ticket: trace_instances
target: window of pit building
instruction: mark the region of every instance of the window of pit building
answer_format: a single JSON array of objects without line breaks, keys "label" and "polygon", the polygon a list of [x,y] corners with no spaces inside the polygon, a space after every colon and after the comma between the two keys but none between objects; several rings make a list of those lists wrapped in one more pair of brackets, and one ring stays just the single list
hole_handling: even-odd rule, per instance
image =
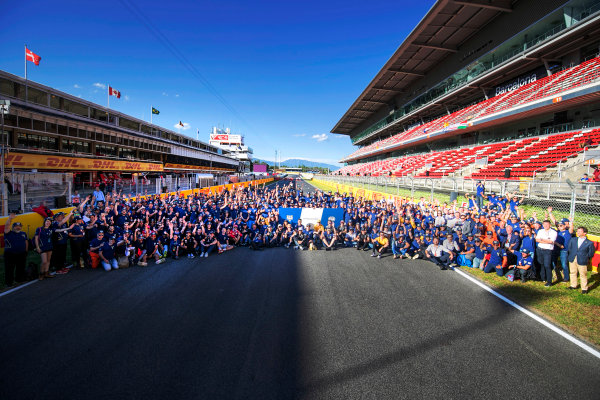
[{"label": "window of pit building", "polygon": [[140,124],[122,117],[120,117],[119,120],[119,126],[128,129],[135,131],[139,131],[140,129]]},{"label": "window of pit building", "polygon": [[93,119],[104,122],[108,122],[108,113],[104,111],[93,108],[91,108],[90,111],[90,117]]},{"label": "window of pit building", "polygon": [[56,109],[62,110],[64,106],[64,100],[62,97],[55,95],[50,95],[50,107]]},{"label": "window of pit building", "polygon": [[85,117],[88,117],[88,107],[84,105],[78,103],[67,99],[64,99],[64,111]]},{"label": "window of pit building", "polygon": [[25,100],[25,86],[13,81],[7,80],[9,79],[0,78],[0,93],[10,97],[19,98],[17,99]]},{"label": "window of pit building", "polygon": [[31,87],[29,87],[27,91],[27,97],[28,101],[34,103],[46,106],[48,106],[48,94],[45,92],[41,90]]},{"label": "window of pit building", "polygon": [[23,117],[19,117],[18,120],[18,126],[21,128],[28,129],[32,129],[32,120],[29,118]]}]

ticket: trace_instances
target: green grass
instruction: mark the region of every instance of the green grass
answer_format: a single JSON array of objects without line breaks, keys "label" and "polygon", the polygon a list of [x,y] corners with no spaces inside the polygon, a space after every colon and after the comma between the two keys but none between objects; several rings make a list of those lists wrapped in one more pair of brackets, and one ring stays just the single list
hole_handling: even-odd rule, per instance
[{"label": "green grass", "polygon": [[530,281],[523,283],[519,281],[510,282],[506,278],[497,276],[495,273],[485,274],[482,270],[464,267],[460,269],[476,277],[486,283],[517,303],[531,310],[560,325],[566,330],[600,347],[600,289],[600,274],[588,272],[588,293],[584,295],[580,290],[568,290],[569,283],[556,283],[551,287],[545,287],[544,282]]}]

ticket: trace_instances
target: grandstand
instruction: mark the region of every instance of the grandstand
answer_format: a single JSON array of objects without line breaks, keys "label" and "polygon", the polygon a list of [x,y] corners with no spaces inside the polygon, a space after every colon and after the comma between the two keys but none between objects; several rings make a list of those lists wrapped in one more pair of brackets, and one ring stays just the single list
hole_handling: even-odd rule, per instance
[{"label": "grandstand", "polygon": [[478,179],[544,179],[551,176],[561,165],[579,166],[582,172],[586,167],[584,154],[600,146],[600,0],[547,1],[511,0],[490,2],[438,0],[334,127],[331,133],[348,135],[359,149],[340,160],[346,164],[338,173],[343,175],[404,176],[440,178],[449,176]]}]

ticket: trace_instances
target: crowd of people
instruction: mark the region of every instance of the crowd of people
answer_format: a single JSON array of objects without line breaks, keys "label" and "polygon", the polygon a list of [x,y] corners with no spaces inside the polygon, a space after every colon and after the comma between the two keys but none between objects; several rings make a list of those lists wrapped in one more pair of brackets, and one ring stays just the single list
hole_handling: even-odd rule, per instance
[{"label": "crowd of people", "polygon": [[[579,287],[587,294],[587,265],[595,251],[593,244],[586,236],[588,230],[582,226],[576,228],[572,219],[555,219],[552,208],[547,209],[543,219],[534,213],[528,217],[520,205],[522,199],[509,193],[500,197],[479,188],[475,196],[469,196],[466,204],[430,202],[414,199],[370,201],[353,195],[318,191],[309,194],[297,188],[293,181],[278,185],[249,187],[215,193],[197,193],[187,196],[176,194],[168,196],[133,196],[97,191],[84,199],[68,214],[59,213],[45,219],[32,238],[28,238],[19,222],[13,222],[15,216],[11,214],[5,226],[6,285],[23,281],[27,252],[33,250],[40,254],[39,281],[80,268],[102,268],[107,271],[136,265],[146,267],[150,262],[161,264],[169,258],[204,258],[240,247],[247,247],[253,250],[276,247],[304,250],[334,250],[345,248],[371,252],[371,257],[380,258],[388,255],[396,259],[422,259],[430,261],[443,270],[457,266],[476,268],[515,280],[544,280],[546,286],[552,286],[554,274],[558,281],[568,282],[570,290]],[[340,221],[328,220],[311,224],[279,218],[279,207],[294,208],[343,208],[345,217]],[[71,265],[65,265],[70,244]]]}]

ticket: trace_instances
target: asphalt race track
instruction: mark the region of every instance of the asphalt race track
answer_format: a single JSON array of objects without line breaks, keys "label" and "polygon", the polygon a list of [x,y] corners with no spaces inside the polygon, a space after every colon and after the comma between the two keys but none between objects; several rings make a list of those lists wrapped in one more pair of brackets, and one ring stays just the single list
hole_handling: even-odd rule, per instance
[{"label": "asphalt race track", "polygon": [[254,252],[241,247],[223,255],[107,272],[96,270],[75,271],[52,280],[36,283],[0,298],[0,400],[19,399],[409,399],[428,398],[451,399],[598,399],[600,391],[599,360],[452,271],[442,271],[427,261],[393,260],[391,256],[378,260],[353,249],[313,252],[279,248]]}]

